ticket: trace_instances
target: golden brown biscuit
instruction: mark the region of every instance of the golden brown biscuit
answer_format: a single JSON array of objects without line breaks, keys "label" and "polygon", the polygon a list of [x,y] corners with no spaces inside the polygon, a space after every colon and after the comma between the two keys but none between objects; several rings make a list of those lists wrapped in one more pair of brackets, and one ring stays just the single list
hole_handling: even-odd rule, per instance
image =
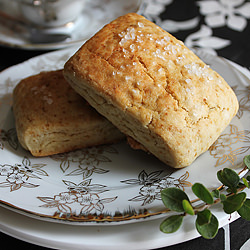
[{"label": "golden brown biscuit", "polygon": [[100,113],[112,122],[116,127],[140,144],[147,150],[167,164],[175,168],[181,168],[189,165],[202,153],[208,149],[230,122],[238,109],[238,102],[234,93],[222,77],[202,61],[180,41],[156,25],[139,15],[131,13],[120,17],[107,25],[82,46],[65,65],[63,73],[73,88],[79,93]]},{"label": "golden brown biscuit", "polygon": [[73,90],[64,78],[61,70],[57,71],[43,72],[37,75],[26,78],[19,83],[14,90],[13,95],[13,107],[16,124],[16,128],[19,141],[22,146],[27,149],[35,156],[45,156],[69,151],[85,147],[115,142],[124,137],[110,122],[100,115],[78,94]]}]

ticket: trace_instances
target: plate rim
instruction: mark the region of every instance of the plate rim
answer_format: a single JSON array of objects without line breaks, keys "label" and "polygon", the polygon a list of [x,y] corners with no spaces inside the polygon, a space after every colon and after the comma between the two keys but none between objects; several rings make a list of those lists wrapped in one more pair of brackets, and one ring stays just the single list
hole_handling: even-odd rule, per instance
[{"label": "plate rim", "polygon": [[[28,217],[28,222],[25,215],[17,214],[13,211],[5,210],[11,215],[14,213],[15,220],[14,225],[10,223],[2,222],[0,214],[0,223],[1,231],[11,236],[25,241],[30,243],[39,245],[44,247],[57,248],[59,247],[62,250],[73,250],[71,249],[79,250],[83,248],[87,250],[97,250],[101,247],[95,244],[89,245],[85,239],[85,230],[89,230],[89,227],[85,226],[75,226],[63,224],[53,223],[46,221],[37,221],[36,219]],[[167,235],[161,232],[159,228],[160,223],[159,219],[152,221],[121,225],[115,227],[105,226],[104,228],[97,225],[90,228],[93,233],[93,237],[99,238],[99,233],[107,230],[110,234],[114,233],[114,238],[120,235],[119,242],[119,249],[124,250],[130,249],[135,250],[153,249],[157,248],[166,247],[185,242],[200,237],[194,226],[190,229],[184,228],[181,233],[178,231],[170,235]],[[219,222],[219,228],[221,228],[228,224],[233,222],[239,218],[239,216],[235,211],[233,214],[224,216]],[[152,235],[155,237],[148,237],[145,232],[145,237],[139,237],[137,242],[133,237],[134,243],[127,240],[130,236],[147,230],[152,233],[151,226],[154,230],[158,228],[157,232]],[[117,245],[112,244],[112,241],[107,239],[106,245],[102,245],[102,250],[117,250]],[[54,232],[56,228],[68,231],[67,237],[62,236],[64,240],[63,245],[59,238],[59,234]],[[189,216],[184,223],[189,224],[194,222],[193,216]],[[212,210],[213,214],[218,217],[218,203]],[[20,225],[20,221],[26,220],[25,231]],[[54,233],[56,237],[51,240]],[[53,235],[48,237],[47,233]],[[74,230],[73,234],[70,229]],[[125,229],[128,233],[124,233]],[[2,209],[0,206],[0,212]],[[74,234],[76,231],[78,234]]]}]

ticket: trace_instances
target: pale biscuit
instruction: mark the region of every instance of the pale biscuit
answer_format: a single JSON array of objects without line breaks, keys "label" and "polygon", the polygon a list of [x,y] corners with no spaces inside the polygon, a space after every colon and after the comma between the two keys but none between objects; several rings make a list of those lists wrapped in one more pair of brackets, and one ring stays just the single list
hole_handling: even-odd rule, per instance
[{"label": "pale biscuit", "polygon": [[125,136],[107,120],[99,114],[78,94],[73,90],[64,78],[61,70],[57,71],[45,72],[23,79],[15,88],[13,94],[13,108],[15,119],[18,138],[21,145],[35,156],[44,156],[71,151],[76,149],[103,144],[116,142]]},{"label": "pale biscuit", "polygon": [[238,101],[233,91],[220,75],[203,62],[180,41],[153,23],[139,15],[131,13],[121,17],[108,24],[81,47],[64,66],[64,74],[73,88],[85,98],[95,109],[109,120],[124,133],[132,138],[137,149],[139,144],[167,164],[175,168],[180,168],[190,165],[197,157],[208,149],[230,122],[238,110]]}]

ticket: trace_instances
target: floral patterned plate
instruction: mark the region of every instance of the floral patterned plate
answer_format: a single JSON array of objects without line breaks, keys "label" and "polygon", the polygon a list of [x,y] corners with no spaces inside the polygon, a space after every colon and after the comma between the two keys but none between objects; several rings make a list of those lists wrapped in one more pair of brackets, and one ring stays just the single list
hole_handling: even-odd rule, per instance
[{"label": "floral patterned plate", "polygon": [[217,171],[225,167],[233,168],[242,174],[242,159],[244,155],[250,153],[250,87],[249,80],[250,76],[242,73],[241,68],[224,59],[197,51],[200,57],[227,79],[238,96],[240,107],[239,111],[231,123],[207,152],[200,156],[191,166],[179,170],[175,170],[166,166],[154,157],[142,152],[133,150],[124,142],[116,144],[90,148],[53,156],[36,158],[26,151],[19,145],[16,135],[14,119],[11,107],[12,100],[11,95],[14,87],[21,79],[41,71],[58,69],[63,67],[66,60],[75,52],[76,48],[72,48],[42,55],[10,68],[0,73],[0,194],[0,204],[17,212],[41,219],[57,222],[85,225],[107,224],[114,225],[156,219],[166,215],[166,211],[160,199],[160,191],[167,187],[177,187],[190,193],[190,199],[194,198],[190,192],[192,183],[201,182],[211,189],[217,188],[219,183],[216,177]]}]

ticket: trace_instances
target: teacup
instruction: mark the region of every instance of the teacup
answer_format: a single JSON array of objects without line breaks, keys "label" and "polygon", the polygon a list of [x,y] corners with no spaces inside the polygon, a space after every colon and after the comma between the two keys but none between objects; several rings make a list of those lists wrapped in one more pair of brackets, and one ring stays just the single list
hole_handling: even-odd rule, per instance
[{"label": "teacup", "polygon": [[75,21],[79,17],[83,10],[87,0],[19,0],[19,7],[20,13],[27,23],[34,26],[38,26],[44,28],[53,28],[65,25],[70,22]]}]

